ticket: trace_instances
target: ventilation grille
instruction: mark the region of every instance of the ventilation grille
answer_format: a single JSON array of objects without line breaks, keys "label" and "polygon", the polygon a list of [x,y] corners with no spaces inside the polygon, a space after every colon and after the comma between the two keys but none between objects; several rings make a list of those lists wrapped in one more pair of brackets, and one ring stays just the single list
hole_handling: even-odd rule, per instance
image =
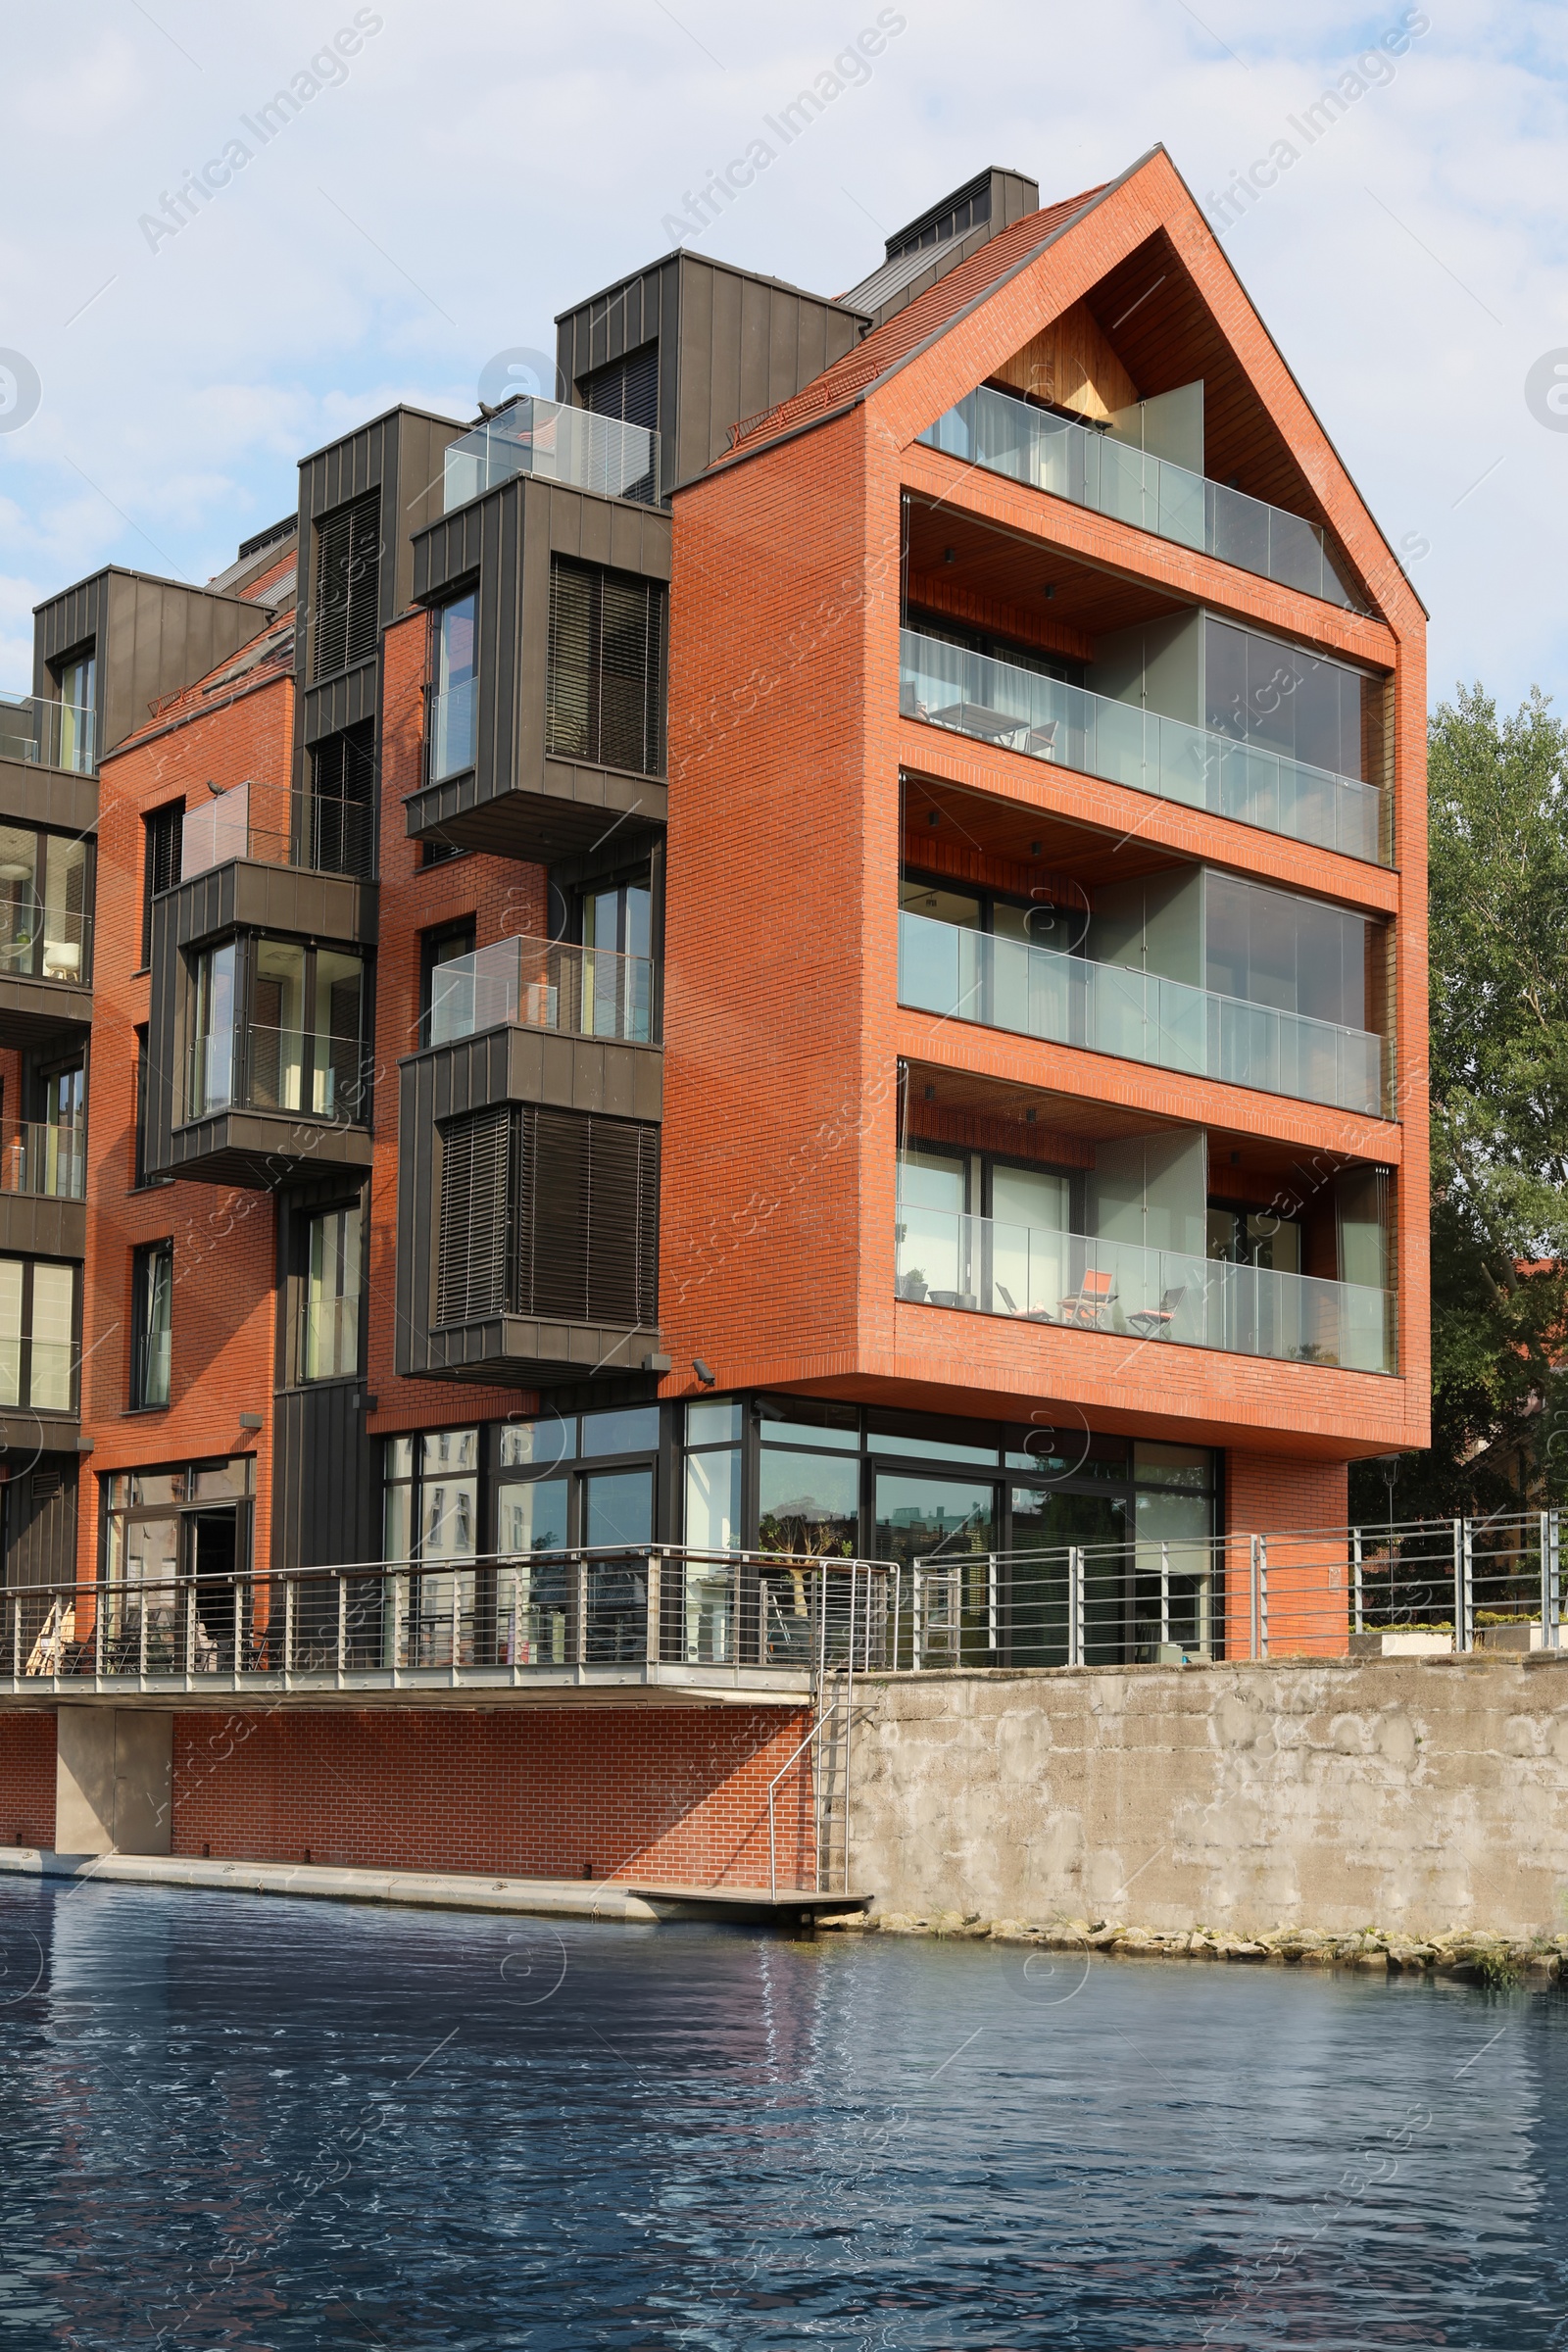
[{"label": "ventilation grille", "polygon": [[662,584],[557,559],[552,562],[547,729],[547,749],[555,756],[650,775],[663,771],[662,688],[665,595]]},{"label": "ventilation grille", "polygon": [[317,526],[316,610],[313,678],[320,679],[368,659],[376,649],[379,536],[379,493],[372,491],[325,518]]}]

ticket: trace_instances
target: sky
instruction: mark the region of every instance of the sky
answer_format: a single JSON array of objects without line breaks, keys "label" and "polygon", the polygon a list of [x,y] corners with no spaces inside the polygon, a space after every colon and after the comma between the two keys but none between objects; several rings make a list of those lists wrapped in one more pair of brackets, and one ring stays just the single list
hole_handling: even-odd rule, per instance
[{"label": "sky", "polygon": [[[1561,589],[1568,490],[1568,6],[1520,0],[1345,7],[1332,0],[1102,0],[1091,9],[992,0],[940,9],[926,0],[806,0],[741,9],[712,0],[591,0],[591,5],[250,0],[0,0],[8,198],[0,214],[0,692],[29,688],[32,605],[109,563],[202,582],[232,561],[239,541],[295,509],[298,459],[400,399],[466,419],[500,354],[554,349],[554,315],[682,242],[825,295],[842,292],[876,267],[886,234],[990,164],[1027,172],[1049,202],[1111,176],[1161,141],[1218,228],[1228,255],[1431,613],[1431,699],[1477,679],[1510,710],[1537,684],[1568,713],[1568,600]],[[686,200],[759,137],[779,151],[706,227]],[[786,148],[763,122],[850,52],[837,96]],[[858,65],[849,45],[880,20],[886,46]],[[1214,202],[1250,172],[1247,204]],[[202,203],[180,185],[210,165]],[[260,116],[280,89],[298,106]]]}]

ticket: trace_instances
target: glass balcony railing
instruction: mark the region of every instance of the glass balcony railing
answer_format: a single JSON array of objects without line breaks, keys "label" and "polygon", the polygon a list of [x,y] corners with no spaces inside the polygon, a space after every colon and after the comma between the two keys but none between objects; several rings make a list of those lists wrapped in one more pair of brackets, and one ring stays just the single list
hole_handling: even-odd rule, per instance
[{"label": "glass balcony railing", "polygon": [[[92,918],[86,914],[41,903],[23,891],[14,897],[0,897],[0,978],[34,978],[74,985],[83,985],[89,977]],[[0,863],[0,879],[6,870]]]},{"label": "glass balcony railing", "polygon": [[42,697],[0,697],[0,758],[88,774],[96,767],[96,718],[93,710]]},{"label": "glass balcony railing", "polygon": [[1385,1083],[1383,1040],[1374,1035],[1225,996],[1144,971],[1109,964],[900,911],[899,997],[904,1005],[1057,1044],[1074,1046],[1374,1116],[1394,1115]]},{"label": "glass balcony railing", "polygon": [[444,510],[449,513],[514,475],[531,474],[603,495],[653,504],[658,496],[660,434],[645,428],[543,398],[524,395],[448,446],[445,454]]},{"label": "glass balcony railing", "polygon": [[0,1190],[47,1198],[77,1200],[85,1198],[86,1148],[84,1127],[79,1123],[20,1122],[0,1141]]},{"label": "glass balcony railing", "polygon": [[477,748],[477,680],[471,679],[442,692],[431,690],[427,696],[427,774],[429,783],[438,783],[474,767]]},{"label": "glass balcony railing", "polygon": [[564,943],[514,936],[437,967],[432,974],[428,1044],[446,1045],[503,1024],[517,1024],[578,1035],[644,1044],[660,1042],[656,964],[652,959]]},{"label": "glass balcony railing", "polygon": [[185,1117],[191,1121],[236,1107],[353,1124],[367,1123],[368,1077],[361,1039],[253,1023],[243,1031],[224,1030],[191,1041]]},{"label": "glass balcony railing", "polygon": [[1372,862],[1385,861],[1382,789],[1243,742],[905,630],[901,634],[901,710],[904,714],[1035,758]]},{"label": "glass balcony railing", "polygon": [[1256,1356],[1377,1372],[1395,1370],[1395,1299],[1382,1290],[1079,1235],[900,1203],[897,1230],[897,1291],[905,1300],[1124,1337],[1127,1341],[1200,1347]]},{"label": "glass balcony railing", "polygon": [[370,804],[332,796],[243,783],[185,811],[181,827],[180,881],[237,858],[368,879],[374,871],[374,812]]},{"label": "glass balcony railing", "polygon": [[1345,609],[1365,610],[1341,576],[1321,527],[1126,443],[983,386],[970,393],[918,437],[921,443]]}]

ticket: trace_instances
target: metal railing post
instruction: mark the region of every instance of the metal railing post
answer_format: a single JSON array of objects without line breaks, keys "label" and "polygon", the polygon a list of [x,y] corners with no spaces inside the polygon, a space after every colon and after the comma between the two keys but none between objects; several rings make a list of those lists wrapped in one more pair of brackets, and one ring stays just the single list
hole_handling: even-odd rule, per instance
[{"label": "metal railing post", "polygon": [[661,1632],[661,1581],[662,1559],[658,1553],[651,1551],[646,1555],[645,1615],[645,1663],[658,1667],[662,1654]]},{"label": "metal railing post", "polygon": [[340,1573],[335,1579],[337,1594],[336,1637],[336,1672],[340,1678],[344,1672],[346,1664],[347,1623],[347,1578]]},{"label": "metal railing post", "polygon": [[7,1595],[12,1614],[13,1680],[21,1682],[22,1677],[22,1617],[20,1593],[13,1592]]},{"label": "metal railing post", "polygon": [[1362,1531],[1358,1527],[1351,1529],[1352,1595],[1353,1631],[1358,1635],[1364,1633],[1363,1610],[1363,1559]]},{"label": "metal railing post", "polygon": [[994,1551],[987,1554],[988,1568],[988,1650],[995,1661],[1000,1651],[999,1568],[998,1556]]},{"label": "metal railing post", "polygon": [[1250,1541],[1250,1607],[1249,1651],[1250,1660],[1255,1663],[1259,1656],[1259,1538],[1254,1534]]},{"label": "metal railing post", "polygon": [[[183,1613],[183,1671],[187,1680],[193,1676],[195,1669],[195,1651],[198,1617],[198,1590],[193,1580],[184,1589],[185,1605]],[[145,1667],[146,1598],[143,1591],[141,1612],[143,1672]],[[174,1589],[176,1621],[179,1616],[179,1598],[180,1589],[177,1584]]]},{"label": "metal railing post", "polygon": [[917,1559],[911,1563],[911,1671],[920,1671],[923,1663],[923,1593],[921,1562]]},{"label": "metal railing post", "polygon": [[1544,1649],[1556,1650],[1560,1645],[1560,1610],[1559,1584],[1560,1515],[1554,1508],[1541,1513],[1542,1619],[1542,1642]]},{"label": "metal railing post", "polygon": [[286,1677],[294,1668],[297,1648],[296,1622],[296,1586],[294,1578],[285,1578],[283,1585],[283,1641],[282,1671]]},{"label": "metal railing post", "polygon": [[460,1572],[454,1567],[451,1573],[449,1681],[456,1685],[461,1661],[461,1593],[462,1588]]},{"label": "metal railing post", "polygon": [[1084,1552],[1081,1546],[1068,1546],[1067,1557],[1068,1665],[1081,1667],[1085,1662]]},{"label": "metal railing post", "polygon": [[576,1600],[574,1633],[575,1664],[580,1667],[585,1666],[587,1662],[589,1565],[585,1556],[579,1555],[576,1563],[575,1595]]},{"label": "metal railing post", "polygon": [[1170,1645],[1170,1573],[1168,1541],[1162,1540],[1160,1545],[1160,1640],[1162,1648]]},{"label": "metal railing post", "polygon": [[1269,1654],[1269,1607],[1267,1537],[1262,1535],[1257,1539],[1258,1564],[1258,1653],[1260,1659],[1266,1661]]},{"label": "metal railing post", "polygon": [[1456,1518],[1452,1523],[1454,1592],[1454,1646],[1458,1654],[1470,1654],[1474,1644],[1472,1523],[1468,1520]]}]

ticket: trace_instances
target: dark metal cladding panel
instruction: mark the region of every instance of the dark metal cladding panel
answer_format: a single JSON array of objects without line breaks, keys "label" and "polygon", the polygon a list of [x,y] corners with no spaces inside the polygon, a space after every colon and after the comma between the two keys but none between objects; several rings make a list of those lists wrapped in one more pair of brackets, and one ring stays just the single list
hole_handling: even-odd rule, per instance
[{"label": "dark metal cladding panel", "polygon": [[694,258],[683,253],[680,264],[680,314],[676,338],[680,378],[680,401],[672,425],[676,467],[669,488],[686,481],[703,471],[708,463],[711,434],[714,278],[711,270],[697,264]]},{"label": "dark metal cladding panel", "polygon": [[7,1191],[0,1193],[0,1255],[85,1259],[86,1202]]},{"label": "dark metal cladding panel", "polygon": [[219,871],[233,874],[230,902],[235,926],[350,944],[371,944],[377,938],[377,884],[305,869],[237,860]]},{"label": "dark metal cladding panel", "polygon": [[77,1511],[79,1471],[77,1457],[45,1454],[8,1484],[5,1499],[5,1585],[10,1590],[74,1582],[76,1577]]},{"label": "dark metal cladding panel", "polygon": [[0,822],[44,826],[79,837],[95,832],[99,810],[99,787],[96,777],[29,762],[0,759]]},{"label": "dark metal cladding panel", "polygon": [[283,1392],[274,1398],[274,1435],[271,1564],[274,1571],[364,1562],[380,1556],[380,1533],[375,1520],[375,1462],[380,1444],[367,1434],[359,1383],[330,1382]]},{"label": "dark metal cladding panel", "polygon": [[[90,638],[96,639],[103,629],[110,573],[106,570],[64,591],[37,609],[34,624],[34,662],[32,693],[46,696],[51,686],[49,663]],[[102,713],[102,671],[98,680],[99,717]]]},{"label": "dark metal cladding panel", "polygon": [[[184,1038],[180,1032],[178,913],[181,892],[162,894],[153,901],[151,932],[147,1094],[145,1108],[144,1161],[148,1174],[167,1172],[172,1163],[172,1137]],[[213,883],[216,877],[201,877],[201,883]],[[187,888],[196,892],[201,884],[195,881]]]},{"label": "dark metal cladding panel", "polygon": [[378,705],[378,662],[375,658],[340,674],[320,686],[307,689],[301,698],[302,715],[301,727],[302,741],[308,746],[366,718],[374,718]]},{"label": "dark metal cladding panel", "polygon": [[742,277],[738,286],[738,325],[735,401],[738,415],[748,415],[767,406],[777,397],[771,389],[771,353],[773,318],[776,311],[781,316],[785,332],[794,343],[793,322],[800,307],[798,299]]}]

